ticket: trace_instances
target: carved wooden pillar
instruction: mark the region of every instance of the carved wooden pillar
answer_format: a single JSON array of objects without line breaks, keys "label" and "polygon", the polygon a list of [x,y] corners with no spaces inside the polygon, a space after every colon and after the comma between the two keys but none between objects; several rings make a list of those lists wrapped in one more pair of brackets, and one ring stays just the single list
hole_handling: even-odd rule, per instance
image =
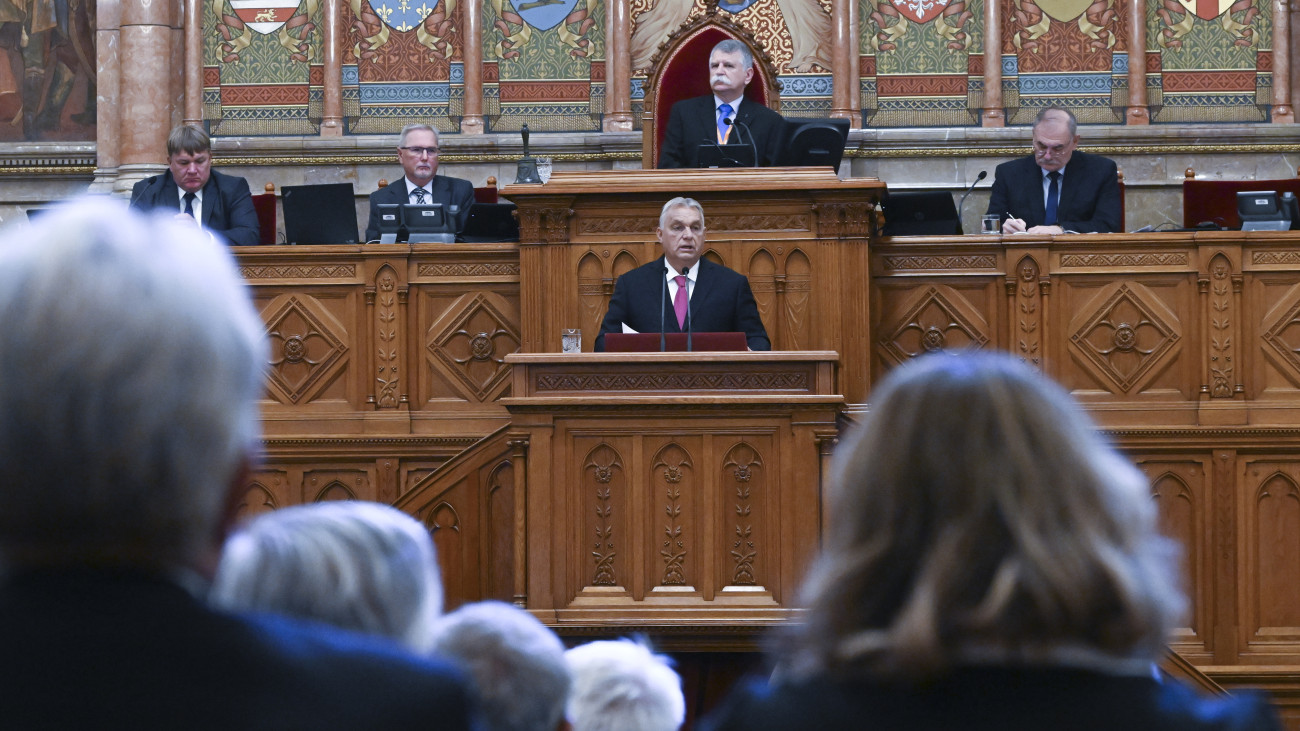
[{"label": "carved wooden pillar", "polygon": [[853,119],[852,126],[861,126],[860,113],[860,65],[858,11],[858,2],[841,2],[832,4],[832,27],[833,31],[832,62],[833,91],[831,117]]},{"label": "carved wooden pillar", "polygon": [[1271,119],[1273,123],[1286,124],[1295,122],[1294,108],[1290,102],[1291,92],[1290,86],[1292,45],[1290,41],[1290,17],[1288,0],[1273,0],[1273,85]]},{"label": "carved wooden pillar", "polygon": [[1005,127],[1005,113],[1003,107],[1001,61],[1001,43],[1000,8],[997,0],[987,0],[984,5],[985,37],[983,78],[984,87],[982,127]]},{"label": "carved wooden pillar", "polygon": [[96,51],[96,81],[98,98],[96,124],[96,138],[97,162],[94,181],[89,189],[96,192],[112,192],[120,159],[120,110],[119,106],[121,75],[120,35],[121,13],[121,0],[102,0],[97,4]]},{"label": "carved wooden pillar", "polygon": [[[160,171],[165,161],[165,142],[174,118],[173,80],[177,70],[173,66],[176,17],[181,4],[146,0],[123,0],[121,9],[120,46],[119,58],[128,60],[130,72],[120,77],[119,119],[120,159],[119,176],[114,187],[116,192],[128,192],[135,182]],[[188,10],[197,13],[200,0],[186,0]],[[198,27],[198,18],[194,15],[194,27]]]},{"label": "carved wooden pillar", "polygon": [[1146,75],[1145,62],[1146,48],[1144,6],[1144,0],[1128,0],[1126,7],[1129,15],[1128,66],[1129,99],[1126,114],[1126,123],[1130,125],[1148,125],[1150,120],[1146,90]]},{"label": "carved wooden pillar", "polygon": [[340,0],[326,0],[324,6],[324,24],[322,44],[323,66],[323,106],[320,133],[322,137],[343,137],[342,90],[342,58],[340,40],[343,36],[341,5]]},{"label": "carved wooden pillar", "polygon": [[[202,74],[203,63],[202,10],[202,0],[183,0],[184,67],[182,72],[184,80],[183,105],[183,124],[196,125],[202,124],[202,93],[203,89]],[[133,76],[138,67],[133,58],[130,61]]]},{"label": "carved wooden pillar", "polygon": [[483,81],[482,66],[483,62],[482,3],[477,0],[470,0],[462,5],[463,32],[461,36],[463,43],[462,55],[464,80],[463,87],[463,98],[464,110],[461,122],[461,132],[465,134],[485,134],[485,121],[483,115]]},{"label": "carved wooden pillar", "polygon": [[630,84],[631,66],[629,45],[631,33],[629,0],[606,0],[606,112],[603,123],[603,132],[620,132],[633,130],[633,122],[631,113]]}]

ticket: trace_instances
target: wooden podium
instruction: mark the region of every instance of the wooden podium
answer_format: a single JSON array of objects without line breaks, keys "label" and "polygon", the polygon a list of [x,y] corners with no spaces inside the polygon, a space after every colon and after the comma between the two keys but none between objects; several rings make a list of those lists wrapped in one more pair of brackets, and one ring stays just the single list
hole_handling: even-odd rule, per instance
[{"label": "wooden podium", "polygon": [[766,624],[788,617],[804,566],[818,546],[825,464],[837,433],[836,418],[844,399],[835,392],[835,352],[772,353],[515,354],[506,358],[513,366],[513,396],[502,400],[511,415],[510,438],[525,456],[514,465],[517,525],[524,535],[515,558],[520,600],[542,620],[555,626],[708,628],[740,622]]}]

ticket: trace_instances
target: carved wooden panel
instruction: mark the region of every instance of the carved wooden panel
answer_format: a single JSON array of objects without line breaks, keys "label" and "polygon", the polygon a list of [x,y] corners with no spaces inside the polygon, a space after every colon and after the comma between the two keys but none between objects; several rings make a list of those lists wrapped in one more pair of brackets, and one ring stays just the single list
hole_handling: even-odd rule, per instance
[{"label": "carved wooden panel", "polygon": [[275,296],[262,306],[262,316],[267,325],[270,353],[268,379],[268,393],[279,403],[291,405],[330,401],[348,403],[350,394],[342,377],[349,366],[349,352],[355,339],[346,322],[355,314],[351,309],[356,299],[337,295],[320,297],[300,292]]},{"label": "carved wooden panel", "polygon": [[[1159,511],[1161,532],[1178,542],[1181,549],[1182,583],[1189,600],[1189,612],[1184,625],[1176,630],[1172,642],[1183,656],[1208,661],[1212,655],[1208,638],[1214,627],[1214,600],[1212,592],[1213,563],[1209,554],[1213,545],[1215,506],[1210,503],[1211,495],[1206,459],[1193,457],[1177,459],[1166,457],[1139,458],[1135,461],[1151,482],[1151,493]],[[1219,528],[1235,532],[1231,524]]]},{"label": "carved wooden panel", "polygon": [[1300,650],[1300,519],[1300,461],[1293,459],[1247,459],[1244,465],[1243,496],[1245,500],[1243,574],[1248,581],[1241,589],[1245,603],[1243,620],[1244,652],[1253,655],[1288,655],[1294,657]]},{"label": "carved wooden panel", "polygon": [[444,585],[446,606],[449,611],[462,603],[486,599],[513,600],[515,581],[516,510],[514,466],[509,445],[503,432],[499,431],[491,437],[480,442],[438,471],[419,479],[395,504],[421,521],[432,532]]},{"label": "carved wooden panel", "polygon": [[302,502],[308,503],[332,500],[375,500],[379,498],[375,473],[373,468],[364,470],[354,469],[342,469],[308,470],[303,473]]},{"label": "carved wooden panel", "polygon": [[880,361],[889,368],[930,352],[951,352],[980,349],[993,344],[997,335],[992,329],[991,320],[1001,309],[994,294],[991,278],[977,281],[963,282],[958,286],[936,283],[913,288],[881,289],[878,311],[880,315],[873,328],[877,341],[876,348]]},{"label": "carved wooden panel", "polygon": [[1196,314],[1196,289],[1190,274],[1158,274],[1147,276],[1116,272],[1109,276],[1054,276],[1050,304],[1052,312],[1049,328],[1057,335],[1052,345],[1057,378],[1083,402],[1102,402],[1128,398],[1156,399],[1170,402],[1191,400],[1200,392],[1202,363],[1198,347],[1183,347],[1189,332],[1201,320]]},{"label": "carved wooden panel", "polygon": [[451,402],[477,406],[491,403],[507,390],[509,369],[504,363],[505,356],[520,348],[517,302],[490,291],[478,291],[456,295],[422,291],[420,348],[422,360],[418,405],[421,409],[444,408]]}]

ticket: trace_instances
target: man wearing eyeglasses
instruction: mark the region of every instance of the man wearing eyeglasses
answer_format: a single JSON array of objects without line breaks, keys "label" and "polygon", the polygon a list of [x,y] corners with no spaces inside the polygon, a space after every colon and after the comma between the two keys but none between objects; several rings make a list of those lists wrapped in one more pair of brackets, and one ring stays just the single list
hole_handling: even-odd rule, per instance
[{"label": "man wearing eyeglasses", "polygon": [[466,180],[436,175],[439,162],[439,140],[437,131],[427,124],[413,124],[405,127],[402,131],[398,148],[398,156],[405,173],[403,179],[381,188],[370,195],[370,212],[365,235],[368,243],[380,239],[380,224],[377,204],[443,204],[458,233],[464,228],[474,199],[473,184]]}]

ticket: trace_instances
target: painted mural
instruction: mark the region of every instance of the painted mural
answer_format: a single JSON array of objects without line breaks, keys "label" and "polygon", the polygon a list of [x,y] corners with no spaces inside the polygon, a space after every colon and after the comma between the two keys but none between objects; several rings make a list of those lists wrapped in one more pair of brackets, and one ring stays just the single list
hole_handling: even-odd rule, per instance
[{"label": "painted mural", "polygon": [[96,24],[96,8],[93,0],[0,0],[0,142],[53,140],[62,141],[92,140],[96,135],[96,61],[94,39]]},{"label": "painted mural", "polygon": [[1270,7],[1264,0],[1162,0],[1149,4],[1147,23],[1147,82],[1153,122],[1259,122],[1269,120],[1272,89],[1272,29]]}]

